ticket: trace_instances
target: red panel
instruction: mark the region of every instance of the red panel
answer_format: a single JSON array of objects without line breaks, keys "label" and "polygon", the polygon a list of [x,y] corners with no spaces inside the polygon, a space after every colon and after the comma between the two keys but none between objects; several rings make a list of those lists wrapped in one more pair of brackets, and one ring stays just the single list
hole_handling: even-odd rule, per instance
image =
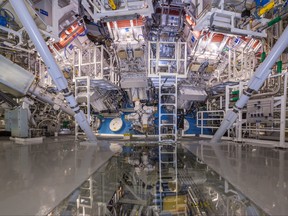
[{"label": "red panel", "polygon": [[[180,15],[180,8],[175,8],[175,6],[173,10],[173,8],[170,8],[168,11],[168,8],[164,8],[163,10],[163,14],[166,14],[178,16]],[[162,12],[162,8],[157,8],[156,11],[156,13],[161,14]],[[169,10],[169,14],[168,12]]]}]

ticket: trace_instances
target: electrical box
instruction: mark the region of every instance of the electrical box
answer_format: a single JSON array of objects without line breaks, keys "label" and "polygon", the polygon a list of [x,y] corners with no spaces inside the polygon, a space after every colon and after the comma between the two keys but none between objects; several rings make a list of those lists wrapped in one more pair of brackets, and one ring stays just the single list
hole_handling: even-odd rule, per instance
[{"label": "electrical box", "polygon": [[190,70],[193,71],[198,71],[200,67],[200,64],[193,64],[190,66]]},{"label": "electrical box", "polygon": [[265,99],[259,99],[249,100],[247,104],[247,123],[267,123],[272,121],[273,119],[273,111],[274,99],[272,98],[267,98]]},{"label": "electrical box", "polygon": [[140,58],[144,56],[144,51],[141,49],[135,49],[134,52],[134,57],[136,58]]},{"label": "electrical box", "polygon": [[191,101],[205,101],[207,97],[207,94],[205,90],[200,88],[195,87],[188,85],[182,85],[179,89],[179,99]]},{"label": "electrical box", "polygon": [[34,10],[35,10],[38,16],[46,25],[52,26],[52,3],[51,1],[43,0],[36,0],[32,1],[33,6],[32,6]]},{"label": "electrical box", "polygon": [[118,57],[121,59],[126,59],[128,56],[127,52],[124,50],[120,50],[118,53]]},{"label": "electrical box", "polygon": [[6,110],[5,113],[5,130],[7,131],[11,131],[11,135],[12,137],[23,138],[27,138],[29,134],[28,131],[29,131],[28,122],[28,113],[27,109],[19,108],[18,108],[14,110]]}]

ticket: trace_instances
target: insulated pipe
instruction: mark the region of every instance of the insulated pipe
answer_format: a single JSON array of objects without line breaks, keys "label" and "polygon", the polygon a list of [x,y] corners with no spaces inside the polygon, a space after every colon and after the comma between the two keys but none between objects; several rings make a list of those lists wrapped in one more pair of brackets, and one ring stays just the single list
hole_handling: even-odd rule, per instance
[{"label": "insulated pipe", "polygon": [[270,92],[261,93],[261,94],[252,95],[251,98],[256,98],[263,97],[272,96],[276,94],[280,91],[281,87],[281,76],[279,76],[278,79],[278,83],[277,88]]},{"label": "insulated pipe", "polygon": [[285,19],[285,18],[288,14],[288,12],[286,12],[277,17],[273,19],[263,26],[262,26],[257,30],[260,32],[270,27],[284,19]]},{"label": "insulated pipe", "polygon": [[225,133],[233,124],[236,120],[238,116],[238,112],[243,109],[243,108],[247,103],[249,99],[252,95],[254,91],[258,91],[265,81],[270,74],[270,70],[273,66],[279,57],[281,55],[288,45],[288,26],[279,38],[269,54],[256,70],[253,76],[248,84],[248,88],[244,91],[242,95],[236,103],[232,110],[229,110],[226,115],[220,126],[216,132],[211,140],[212,144],[218,142]]},{"label": "insulated pipe", "polygon": [[27,8],[23,0],[9,0],[12,6],[26,30],[30,38],[33,42],[37,50],[40,54],[48,69],[48,71],[54,82],[59,91],[62,91],[66,100],[71,108],[75,113],[75,118],[77,122],[81,128],[85,133],[89,141],[96,141],[96,137],[91,129],[89,124],[84,114],[80,109],[72,93],[68,88],[68,84],[59,67],[55,61],[47,46],[38,29]]}]

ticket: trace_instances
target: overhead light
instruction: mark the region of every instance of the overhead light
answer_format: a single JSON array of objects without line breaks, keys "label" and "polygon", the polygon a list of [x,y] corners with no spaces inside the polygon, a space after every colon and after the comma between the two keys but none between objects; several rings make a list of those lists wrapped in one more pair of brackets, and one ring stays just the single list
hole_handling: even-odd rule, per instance
[{"label": "overhead light", "polygon": [[218,50],[218,47],[216,43],[210,43],[211,50],[216,51]]}]

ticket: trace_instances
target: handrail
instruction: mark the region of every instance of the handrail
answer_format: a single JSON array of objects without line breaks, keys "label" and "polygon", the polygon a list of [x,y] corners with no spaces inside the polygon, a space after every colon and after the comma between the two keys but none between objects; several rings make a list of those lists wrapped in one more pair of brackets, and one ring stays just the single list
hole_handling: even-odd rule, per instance
[{"label": "handrail", "polygon": [[[201,130],[201,135],[203,135],[204,130],[202,129],[207,128],[214,129],[219,128],[219,126],[209,125],[207,125],[207,121],[212,121],[213,124],[213,121],[222,121],[224,119],[225,111],[223,110],[212,110],[210,111],[198,111],[196,117],[196,127],[199,127]],[[211,116],[212,113],[217,114],[218,114],[218,116],[214,118],[212,117]],[[208,115],[206,118],[205,114],[209,114]],[[200,120],[200,125],[199,123]],[[210,116],[209,115],[210,113]]]}]

